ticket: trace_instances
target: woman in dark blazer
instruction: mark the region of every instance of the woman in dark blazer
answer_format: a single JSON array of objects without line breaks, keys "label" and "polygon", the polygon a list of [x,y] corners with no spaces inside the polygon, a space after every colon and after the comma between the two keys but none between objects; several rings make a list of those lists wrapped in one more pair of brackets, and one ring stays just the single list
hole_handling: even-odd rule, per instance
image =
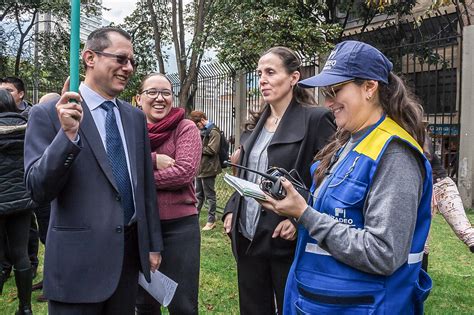
[{"label": "woman in dark blazer", "polygon": [[[311,183],[309,166],[317,152],[326,145],[336,130],[332,115],[328,110],[314,106],[314,99],[307,91],[300,88],[296,84],[299,80],[301,62],[293,51],[284,47],[274,47],[263,54],[258,63],[259,86],[265,103],[259,113],[254,114],[241,139],[239,164],[263,171],[272,166],[280,167],[288,170],[295,169],[300,175],[305,184],[309,187]],[[275,314],[275,309],[282,310],[283,296],[286,279],[293,257],[296,241],[296,228],[290,220],[263,209],[252,198],[243,198],[235,192],[227,203],[223,220],[226,232],[231,236],[233,252],[237,262],[240,310],[240,314]],[[249,172],[239,171],[238,176],[258,183],[260,178]]]}]

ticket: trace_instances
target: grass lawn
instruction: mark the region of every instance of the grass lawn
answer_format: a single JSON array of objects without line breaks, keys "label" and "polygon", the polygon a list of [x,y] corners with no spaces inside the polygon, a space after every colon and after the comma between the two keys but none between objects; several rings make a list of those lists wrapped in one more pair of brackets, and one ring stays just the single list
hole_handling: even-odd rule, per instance
[{"label": "grass lawn", "polygon": [[[465,245],[459,241],[441,216],[437,214],[433,221],[429,272],[435,284],[426,304],[426,314],[474,314],[474,271],[473,256]],[[230,241],[223,232],[222,224],[220,220],[216,229],[202,233],[201,265],[199,306],[201,314],[211,313],[220,314],[238,314],[238,292],[236,282],[236,274],[235,263],[230,248]],[[14,285],[14,279],[10,278],[5,286],[3,295],[0,296],[0,314],[14,314],[17,307],[16,292]],[[37,303],[35,299],[39,293],[33,292],[33,310],[35,314],[47,314],[47,303]],[[474,213],[471,209],[468,213],[470,220],[474,223]],[[201,225],[205,224],[206,217],[203,213],[201,217]],[[40,280],[42,266],[38,275],[35,282]],[[44,250],[41,249],[41,257]]]}]

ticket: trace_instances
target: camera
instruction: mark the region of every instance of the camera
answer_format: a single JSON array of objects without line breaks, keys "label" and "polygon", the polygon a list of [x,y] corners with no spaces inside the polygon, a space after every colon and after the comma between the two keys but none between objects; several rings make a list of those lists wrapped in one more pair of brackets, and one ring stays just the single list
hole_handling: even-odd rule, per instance
[{"label": "camera", "polygon": [[281,180],[284,174],[276,168],[270,168],[265,172],[270,175],[276,179],[270,179],[263,176],[260,185],[261,190],[271,196],[275,199],[280,200],[286,198],[286,191],[281,184]]},{"label": "camera", "polygon": [[281,182],[282,178],[284,178],[291,182],[300,195],[304,197],[307,201],[310,193],[308,188],[306,187],[297,171],[293,169],[291,171],[287,171],[283,168],[273,167],[269,168],[265,173],[261,172],[236,164],[226,161],[225,164],[237,167],[257,174],[261,176],[262,178],[260,185],[261,190],[269,195],[274,199],[281,200],[285,198],[287,194],[286,190],[283,187]]},{"label": "camera", "polygon": [[305,186],[296,170],[292,170],[289,172],[282,168],[272,167],[267,170],[266,173],[271,176],[267,177],[262,177],[260,185],[261,190],[268,194],[273,198],[279,200],[283,200],[286,196],[286,191],[283,187],[281,182],[282,178],[284,178],[291,182],[300,195],[301,195],[307,200],[309,193],[308,189]]}]

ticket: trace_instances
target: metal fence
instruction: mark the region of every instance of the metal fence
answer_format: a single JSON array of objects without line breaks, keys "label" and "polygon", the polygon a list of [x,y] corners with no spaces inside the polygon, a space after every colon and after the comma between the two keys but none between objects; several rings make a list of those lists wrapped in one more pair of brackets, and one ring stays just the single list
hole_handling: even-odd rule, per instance
[{"label": "metal fence", "polygon": [[61,86],[47,82],[40,82],[36,85],[33,80],[25,80],[25,99],[34,104],[38,103],[39,99],[46,94],[51,93],[56,93],[60,94],[62,89],[62,84]]},{"label": "metal fence", "polygon": [[[196,82],[197,88],[193,101],[195,110],[199,110],[204,112],[209,120],[215,123],[226,136],[230,140],[235,133],[234,130],[234,106],[235,76],[231,68],[223,64],[215,63],[201,66]],[[172,82],[176,96],[180,88],[179,76],[176,74],[167,75]],[[230,148],[233,149],[233,144]]]},{"label": "metal fence", "polygon": [[450,176],[456,179],[458,164],[461,103],[460,95],[462,62],[461,58],[462,36],[462,20],[457,12],[451,13],[445,13],[416,20],[407,20],[399,24],[381,27],[362,34],[351,34],[344,39],[355,39],[367,42],[378,48],[387,55],[394,65],[394,71],[403,77],[408,83],[423,105],[429,133],[436,153],[441,159]]}]

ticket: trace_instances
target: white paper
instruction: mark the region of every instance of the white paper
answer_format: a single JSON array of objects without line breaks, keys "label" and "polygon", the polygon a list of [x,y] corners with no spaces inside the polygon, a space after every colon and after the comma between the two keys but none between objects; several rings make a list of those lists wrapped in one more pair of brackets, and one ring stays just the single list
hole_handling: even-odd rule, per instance
[{"label": "white paper", "polygon": [[147,282],[142,272],[139,273],[139,284],[164,307],[167,307],[170,303],[175,293],[178,284],[174,281],[162,273],[158,271],[150,272],[151,278],[151,283]]}]

